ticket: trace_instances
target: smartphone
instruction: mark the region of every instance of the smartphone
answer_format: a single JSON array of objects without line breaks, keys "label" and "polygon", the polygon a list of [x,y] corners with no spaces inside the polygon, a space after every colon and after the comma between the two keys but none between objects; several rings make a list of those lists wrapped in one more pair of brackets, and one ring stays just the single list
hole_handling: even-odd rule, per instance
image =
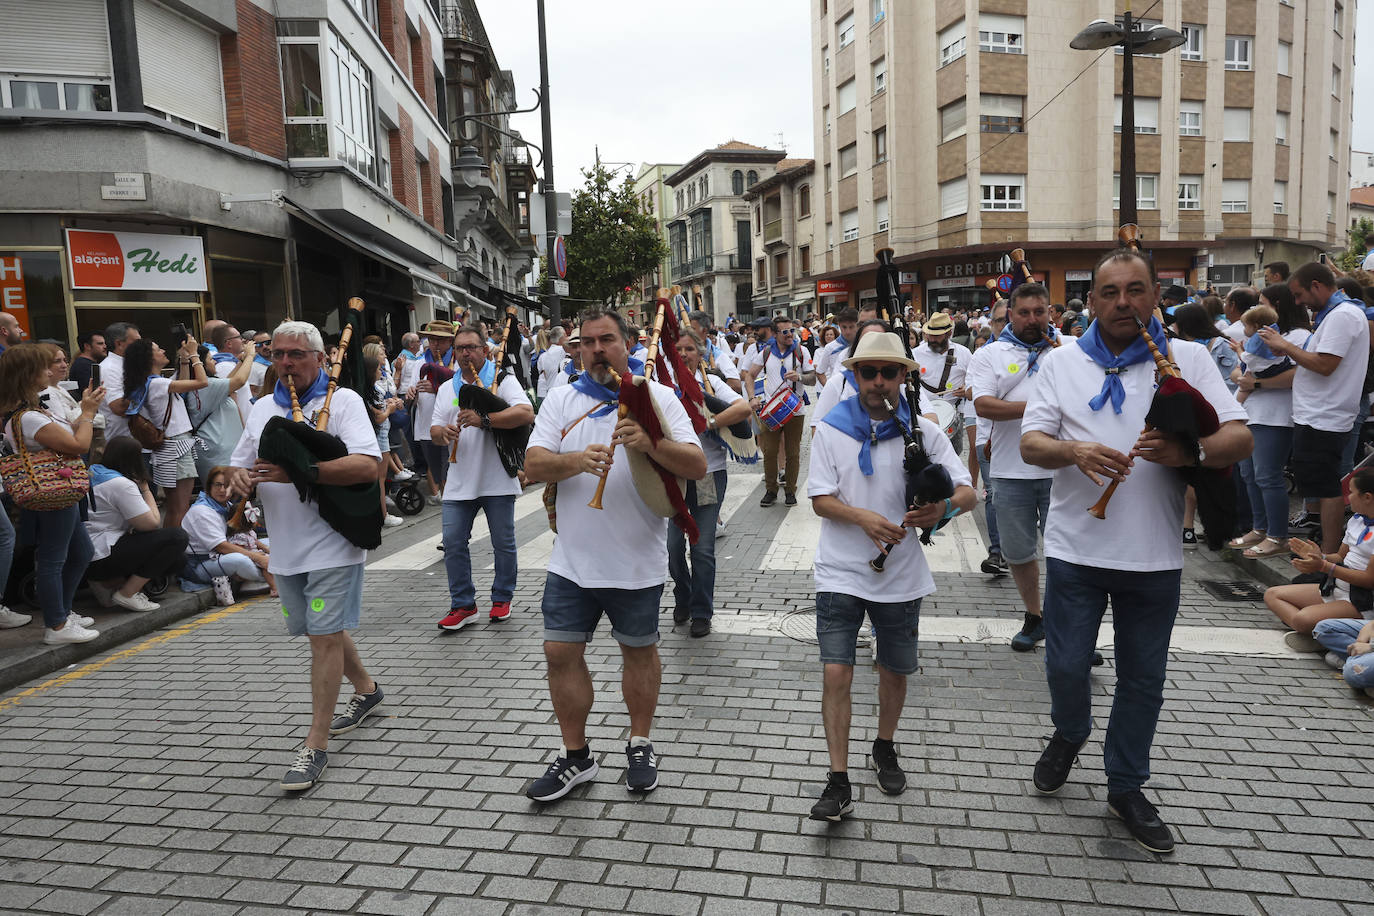
[{"label": "smartphone", "polygon": [[174,348],[180,348],[189,337],[189,331],[185,324],[178,323],[171,326],[170,330],[174,344]]},{"label": "smartphone", "polygon": [[1328,258],[1327,253],[1323,252],[1319,252],[1319,262],[1323,264],[1328,263]]},{"label": "smartphone", "polygon": [[91,368],[90,385],[93,388],[99,388],[101,385],[101,370],[99,364],[92,364]]}]

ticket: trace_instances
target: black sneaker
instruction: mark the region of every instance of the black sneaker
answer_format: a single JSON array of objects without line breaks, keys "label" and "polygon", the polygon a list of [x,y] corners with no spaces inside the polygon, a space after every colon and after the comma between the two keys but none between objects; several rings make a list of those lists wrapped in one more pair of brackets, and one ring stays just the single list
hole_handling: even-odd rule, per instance
[{"label": "black sneaker", "polygon": [[287,791],[303,791],[309,789],[320,780],[327,765],[327,751],[304,746],[298,751],[295,761],[283,777],[279,784],[280,788]]},{"label": "black sneaker", "polygon": [[1034,768],[1033,783],[1036,790],[1041,794],[1050,795],[1057,793],[1066,781],[1081,749],[1086,741],[1075,743],[1062,738],[1056,730]]},{"label": "black sneaker", "polygon": [[1109,811],[1123,822],[1134,839],[1144,848],[1152,852],[1165,854],[1173,852],[1175,844],[1170,829],[1159,816],[1157,810],[1144,796],[1140,789],[1118,794],[1109,794],[1107,799]]},{"label": "black sneaker", "polygon": [[873,768],[877,773],[879,785],[884,793],[890,795],[902,794],[906,786],[906,776],[900,767],[898,755],[894,744],[874,741],[870,757]]},{"label": "black sneaker", "polygon": [[599,766],[595,759],[591,757],[573,759],[559,756],[549,767],[545,774],[533,782],[527,790],[526,796],[538,802],[549,802],[562,798],[575,786],[593,779],[599,771]]},{"label": "black sneaker", "polygon": [[795,507],[798,503],[797,497],[795,491],[786,491],[784,502],[786,507]]},{"label": "black sneaker", "polygon": [[711,631],[711,623],[710,618],[692,618],[689,632],[692,637],[699,638],[709,635]]},{"label": "black sneaker", "polygon": [[759,504],[762,507],[768,507],[774,505],[777,499],[777,491],[766,491]]},{"label": "black sneaker", "polygon": [[1002,555],[997,551],[991,551],[988,556],[982,563],[980,568],[983,573],[991,575],[1006,575],[1009,571],[1009,567]]},{"label": "black sneaker", "polygon": [[681,625],[687,623],[690,618],[690,609],[682,606],[675,606],[673,613],[673,617],[674,625]]},{"label": "black sneaker", "polygon": [[1289,520],[1289,524],[1290,534],[1295,534],[1300,530],[1312,530],[1320,527],[1320,515],[1309,513],[1305,511],[1300,511],[1296,516]]},{"label": "black sneaker", "polygon": [[1019,653],[1033,650],[1036,644],[1045,639],[1045,630],[1042,616],[1027,615],[1026,619],[1020,632],[1014,635],[1011,641],[1011,648]]},{"label": "black sneaker", "polygon": [[628,767],[626,775],[626,786],[629,791],[638,792],[648,792],[654,790],[658,784],[657,760],[651,743],[639,746],[627,746]]},{"label": "black sneaker", "polygon": [[1184,549],[1196,549],[1198,545],[1198,540],[1193,528],[1184,528],[1182,531],[1182,545]]},{"label": "black sneaker", "polygon": [[819,799],[811,808],[810,819],[823,821],[838,822],[853,811],[851,789],[848,783],[840,783],[831,778],[828,782]]},{"label": "black sneaker", "polygon": [[379,685],[374,682],[374,692],[363,695],[355,694],[350,698],[343,714],[334,719],[330,727],[330,735],[335,736],[349,732],[360,726],[370,713],[382,704],[383,698],[383,692]]},{"label": "black sneaker", "polygon": [[778,484],[783,484],[786,480],[786,469],[780,469],[777,476],[777,480]]}]

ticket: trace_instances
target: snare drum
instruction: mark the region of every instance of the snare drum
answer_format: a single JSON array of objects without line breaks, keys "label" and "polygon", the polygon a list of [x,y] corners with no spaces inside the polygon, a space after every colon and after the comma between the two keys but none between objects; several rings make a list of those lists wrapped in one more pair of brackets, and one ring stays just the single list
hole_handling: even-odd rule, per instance
[{"label": "snare drum", "polygon": [[802,405],[800,399],[792,390],[790,386],[784,385],[767,401],[760,412],[760,417],[765,427],[770,431],[778,431],[790,419],[801,410]]},{"label": "snare drum", "polygon": [[957,454],[961,452],[965,436],[963,419],[959,410],[954,403],[942,399],[936,398],[931,400],[932,408],[929,412],[936,416],[936,422],[951,442]]}]

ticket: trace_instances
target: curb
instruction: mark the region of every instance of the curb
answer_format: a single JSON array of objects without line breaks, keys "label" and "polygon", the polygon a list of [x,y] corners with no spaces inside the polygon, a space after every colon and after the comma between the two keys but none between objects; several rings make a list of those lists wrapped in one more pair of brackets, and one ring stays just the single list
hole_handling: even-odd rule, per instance
[{"label": "curb", "polygon": [[1279,558],[1258,559],[1244,557],[1242,551],[1224,547],[1218,554],[1221,558],[1230,562],[1247,575],[1267,587],[1290,584],[1291,579],[1295,572],[1288,564],[1286,554]]}]

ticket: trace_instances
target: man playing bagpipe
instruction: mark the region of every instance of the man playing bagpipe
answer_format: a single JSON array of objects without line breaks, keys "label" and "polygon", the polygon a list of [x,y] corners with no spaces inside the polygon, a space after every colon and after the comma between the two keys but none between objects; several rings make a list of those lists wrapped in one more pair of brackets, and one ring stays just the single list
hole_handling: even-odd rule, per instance
[{"label": "man playing bagpipe", "polygon": [[657,651],[659,608],[668,560],[666,541],[669,516],[695,541],[696,531],[683,496],[683,480],[701,480],[708,465],[687,412],[671,388],[631,375],[628,360],[630,333],[622,315],[596,306],[579,316],[584,371],[570,384],[553,388],[538,413],[526,455],[526,474],[531,481],[557,482],[555,539],[543,594],[544,644],[552,703],[564,746],[545,774],[530,785],[525,794],[541,803],[561,798],[576,785],[594,778],[599,768],[587,742],[586,723],[593,701],[593,683],[583,655],[603,613],[609,618],[623,658],[622,693],[631,718],[626,785],[632,791],[650,791],[658,786],[657,763],[649,738],[662,673]]},{"label": "man playing bagpipe", "polygon": [[[310,788],[326,769],[328,737],[353,730],[382,702],[383,692],[364,667],[349,631],[359,627],[365,550],[355,542],[380,543],[381,516],[376,467],[381,458],[375,432],[361,397],[351,389],[335,388],[331,396],[324,345],[318,328],[306,322],[286,321],[278,326],[272,336],[272,359],[279,377],[274,391],[255,402],[231,461],[231,488],[244,498],[256,487],[272,537],[269,571],[275,576],[289,635],[308,635],[311,651],[312,720],[304,744],[279,785],[294,792]],[[268,427],[279,436],[286,417],[309,422],[313,433],[322,414],[327,418],[320,432],[338,438],[336,459],[278,464],[259,458]],[[335,527],[322,516],[322,500],[335,507],[321,489],[358,487],[356,521]],[[342,679],[346,677],[356,691],[342,716],[333,717]]]}]

